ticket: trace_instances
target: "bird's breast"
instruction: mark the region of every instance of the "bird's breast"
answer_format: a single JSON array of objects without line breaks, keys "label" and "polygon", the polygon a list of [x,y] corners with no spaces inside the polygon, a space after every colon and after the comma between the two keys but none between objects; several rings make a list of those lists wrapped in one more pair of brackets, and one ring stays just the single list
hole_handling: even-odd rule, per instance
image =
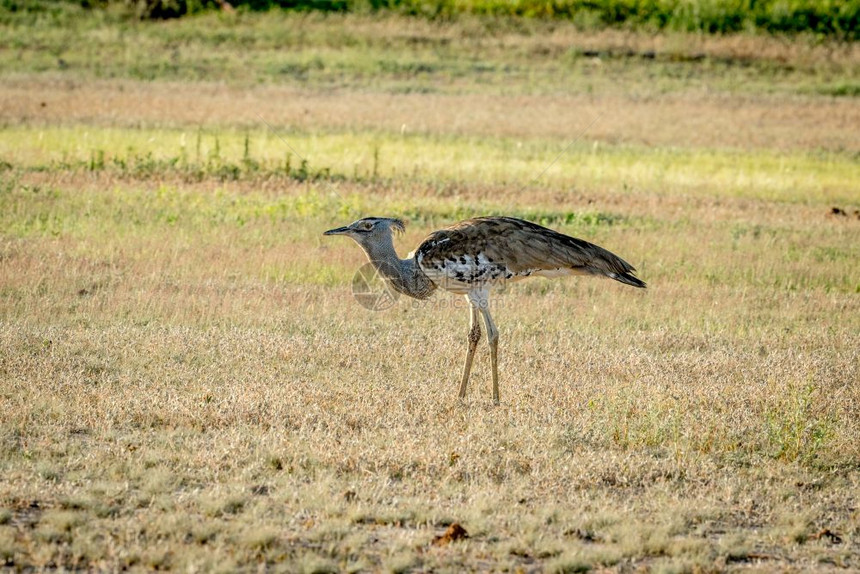
[{"label": "bird's breast", "polygon": [[466,293],[477,288],[490,287],[515,278],[515,274],[503,264],[492,260],[484,253],[465,253],[459,254],[449,253],[442,256],[433,256],[419,252],[416,257],[418,263],[422,271],[439,287],[457,293]]}]

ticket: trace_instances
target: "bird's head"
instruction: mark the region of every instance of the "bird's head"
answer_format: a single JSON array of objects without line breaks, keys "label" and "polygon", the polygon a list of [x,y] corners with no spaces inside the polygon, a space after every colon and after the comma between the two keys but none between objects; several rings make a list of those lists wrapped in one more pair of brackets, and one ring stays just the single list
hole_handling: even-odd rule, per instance
[{"label": "bird's head", "polygon": [[346,226],[333,229],[324,232],[324,235],[345,235],[351,238],[361,245],[365,246],[391,239],[393,232],[404,232],[405,226],[402,220],[393,218],[377,217],[368,217],[356,221]]}]

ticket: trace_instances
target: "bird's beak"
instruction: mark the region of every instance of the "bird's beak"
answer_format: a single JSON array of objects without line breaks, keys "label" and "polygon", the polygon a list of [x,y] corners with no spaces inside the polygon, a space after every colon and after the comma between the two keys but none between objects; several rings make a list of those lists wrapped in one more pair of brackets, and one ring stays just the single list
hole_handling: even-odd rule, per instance
[{"label": "bird's beak", "polygon": [[349,233],[350,229],[346,226],[337,228],[325,231],[323,235],[344,235]]}]

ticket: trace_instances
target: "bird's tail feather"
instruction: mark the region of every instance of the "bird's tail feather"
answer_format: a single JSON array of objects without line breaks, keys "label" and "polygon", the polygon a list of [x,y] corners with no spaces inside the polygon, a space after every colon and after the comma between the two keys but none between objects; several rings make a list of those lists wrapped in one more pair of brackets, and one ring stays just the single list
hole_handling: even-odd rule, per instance
[{"label": "bird's tail feather", "polygon": [[646,288],[646,283],[634,276],[635,268],[626,261],[606,249],[593,245],[594,256],[589,267],[591,272],[598,275],[603,275],[625,284],[640,288]]},{"label": "bird's tail feather", "polygon": [[646,283],[637,278],[629,273],[625,272],[620,274],[616,273],[612,273],[608,274],[609,277],[623,283],[639,288],[646,288]]}]

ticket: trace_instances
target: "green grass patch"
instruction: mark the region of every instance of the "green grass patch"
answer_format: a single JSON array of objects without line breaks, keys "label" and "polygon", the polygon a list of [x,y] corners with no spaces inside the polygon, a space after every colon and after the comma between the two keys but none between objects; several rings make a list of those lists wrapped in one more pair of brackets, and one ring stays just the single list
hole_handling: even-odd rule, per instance
[{"label": "green grass patch", "polygon": [[709,55],[700,37],[678,30],[655,51],[650,33],[638,33],[633,42],[586,36],[573,26],[544,22],[469,17],[453,22],[428,22],[390,14],[329,14],[280,12],[227,14],[205,13],[168,22],[151,23],[125,19],[111,11],[89,10],[61,2],[47,4],[44,10],[0,11],[0,50],[15,57],[0,59],[0,74],[60,74],[71,78],[197,81],[221,81],[233,84],[286,83],[308,87],[358,87],[395,93],[460,92],[573,92],[616,93],[619,83],[636,79],[640,89],[660,93],[700,88],[704,81],[713,89],[746,92],[814,92],[825,73],[831,86],[851,85],[858,69],[849,46],[808,34],[792,41],[803,47],[799,52],[782,47],[772,54],[743,46],[761,41],[755,36],[725,41],[726,49]]},{"label": "green grass patch", "polygon": [[[233,5],[242,9],[264,11],[280,8],[302,12],[315,11],[326,13],[357,12],[361,13],[387,11],[436,19],[453,19],[469,15],[515,18],[530,18],[571,21],[584,28],[614,27],[639,28],[651,31],[668,29],[722,34],[749,31],[760,31],[772,33],[791,33],[808,32],[850,40],[856,39],[860,25],[860,4],[854,1],[835,3],[825,0],[763,0],[755,2],[748,0],[719,1],[715,0],[593,0],[585,3],[580,0],[458,0],[234,0]],[[83,6],[122,9],[127,15],[153,19],[175,18],[186,14],[222,8],[216,0],[149,0],[133,5],[107,0],[87,0]],[[11,13],[30,17],[56,14],[64,11],[62,3],[43,0],[4,0],[2,8]]]},{"label": "green grass patch", "polygon": [[847,81],[839,83],[820,86],[816,91],[821,94],[839,97],[856,97],[860,96],[860,83]]},{"label": "green grass patch", "polygon": [[7,128],[0,135],[0,159],[27,171],[64,170],[105,173],[136,179],[181,178],[188,182],[209,179],[226,181],[281,177],[301,181],[324,181],[330,187],[340,181],[365,182],[399,180],[431,186],[480,181],[487,185],[551,186],[563,190],[611,189],[697,196],[726,196],[796,203],[850,203],[855,196],[856,161],[852,156],[838,153],[744,152],[729,150],[667,148],[563,142],[551,140],[471,137],[350,131],[322,133],[235,130],[128,129],[88,126]]}]

